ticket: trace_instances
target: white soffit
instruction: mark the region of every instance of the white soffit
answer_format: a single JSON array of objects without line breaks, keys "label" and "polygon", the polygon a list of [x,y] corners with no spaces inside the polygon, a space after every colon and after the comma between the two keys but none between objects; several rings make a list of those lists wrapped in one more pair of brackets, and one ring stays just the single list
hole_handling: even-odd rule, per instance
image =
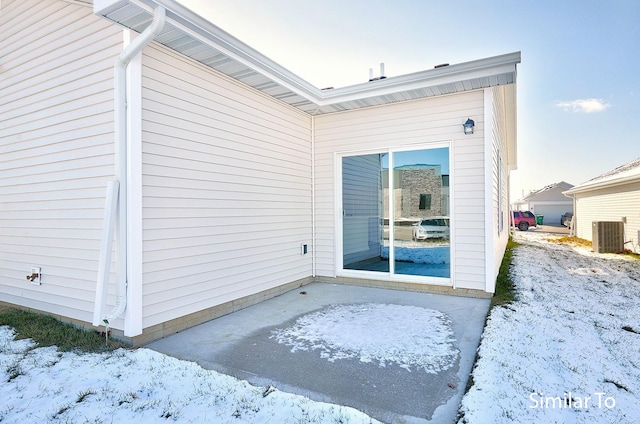
[{"label": "white soffit", "polygon": [[520,52],[512,53],[444,67],[378,80],[341,88],[320,90],[266,57],[205,19],[173,0],[94,0],[94,13],[126,28],[141,32],[152,22],[152,9],[160,5],[166,9],[167,23],[155,41],[258,90],[312,115],[316,115],[479,89],[516,83],[516,66],[520,61]]}]

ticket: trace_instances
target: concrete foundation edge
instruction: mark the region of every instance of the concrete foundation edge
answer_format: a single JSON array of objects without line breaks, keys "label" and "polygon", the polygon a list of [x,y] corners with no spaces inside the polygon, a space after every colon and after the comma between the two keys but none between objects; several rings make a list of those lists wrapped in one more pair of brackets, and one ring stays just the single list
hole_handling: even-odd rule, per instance
[{"label": "concrete foundation edge", "polygon": [[[350,285],[387,289],[479,298],[492,298],[492,293],[471,289],[465,289],[434,285],[385,281],[381,280],[340,277],[307,277],[247,296],[152,326],[144,329],[141,335],[133,337],[125,337],[122,330],[111,329],[111,337],[118,340],[131,347],[138,347],[181,331],[270,299],[313,282]],[[0,301],[0,312],[5,308],[13,308],[36,313],[44,313],[53,317],[64,323],[68,323],[77,327],[92,331],[97,331],[91,323],[41,311],[34,309]]]}]

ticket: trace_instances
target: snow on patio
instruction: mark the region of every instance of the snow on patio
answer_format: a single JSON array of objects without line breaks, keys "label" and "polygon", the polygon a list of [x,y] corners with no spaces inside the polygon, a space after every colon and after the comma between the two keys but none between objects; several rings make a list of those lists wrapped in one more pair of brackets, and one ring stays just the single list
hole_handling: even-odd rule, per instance
[{"label": "snow on patio", "polygon": [[550,243],[547,239],[555,236],[531,232],[524,233],[516,232],[516,241],[523,243],[514,253],[512,269],[518,300],[510,305],[496,308],[491,312],[479,349],[479,358],[473,373],[474,385],[462,400],[460,423],[508,423],[519,422],[572,423],[637,423],[640,416],[640,261],[617,255],[592,253],[589,249]]},{"label": "snow on patio", "polygon": [[[514,252],[513,273],[519,300],[491,311],[479,350],[479,359],[473,373],[474,384],[462,400],[460,424],[530,422],[561,423],[633,423],[640,415],[640,262],[616,255],[591,253],[588,249],[551,243],[545,239],[555,236],[533,232],[516,233],[517,241],[524,243]],[[0,326],[0,421],[10,423],[37,422],[173,422],[190,423],[364,423],[377,422],[354,409],[317,402],[268,387],[255,387],[231,377],[200,368],[196,363],[178,360],[147,349],[121,350],[106,354],[61,353],[54,348],[37,348],[29,341],[15,341],[12,329]],[[383,304],[338,305],[304,316],[293,325],[274,333],[294,349],[317,349],[328,361],[346,357],[430,372],[446,369],[457,353],[451,345],[452,336],[446,317],[433,310]],[[380,331],[396,334],[395,338],[379,337]]]},{"label": "snow on patio", "polygon": [[383,367],[389,364],[395,364],[410,371],[414,367],[434,374],[452,367],[458,356],[458,351],[454,346],[455,338],[447,316],[436,310],[414,306],[365,303],[336,305],[302,316],[293,326],[273,331],[273,336],[279,343],[291,346],[292,353],[298,350],[320,350],[320,356],[329,360],[356,358],[365,363],[376,362]]},{"label": "snow on patio", "polygon": [[2,381],[0,388],[0,423],[155,423],[159,422],[206,423],[377,423],[373,419],[355,409],[312,401],[305,397],[281,392],[272,387],[255,387],[229,376],[203,369],[193,362],[182,361],[147,349],[121,350],[104,354],[83,354],[58,352],[55,347],[35,348],[30,340],[15,341],[13,330],[5,326],[0,328],[0,370]]}]

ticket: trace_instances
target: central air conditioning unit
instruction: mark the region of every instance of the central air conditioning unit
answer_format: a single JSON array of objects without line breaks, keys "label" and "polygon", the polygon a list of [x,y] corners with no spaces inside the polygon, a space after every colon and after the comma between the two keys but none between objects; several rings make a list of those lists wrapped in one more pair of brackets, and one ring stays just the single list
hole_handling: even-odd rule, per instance
[{"label": "central air conditioning unit", "polygon": [[593,251],[597,253],[619,253],[624,251],[624,222],[620,221],[594,221],[592,224],[592,241]]}]

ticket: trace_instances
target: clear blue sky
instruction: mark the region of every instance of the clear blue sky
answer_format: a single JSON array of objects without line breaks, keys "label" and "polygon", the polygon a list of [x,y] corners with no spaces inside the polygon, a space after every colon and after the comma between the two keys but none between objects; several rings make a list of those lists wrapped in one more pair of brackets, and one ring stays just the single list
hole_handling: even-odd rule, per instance
[{"label": "clear blue sky", "polygon": [[640,1],[636,0],[542,0],[534,1],[500,0],[469,1],[401,0],[178,0],[183,4],[317,87],[339,87],[363,82],[369,79],[369,67],[378,77],[380,61],[385,63],[386,75],[390,77],[432,68],[441,63],[458,63],[518,51],[523,53],[518,70],[518,169],[512,173],[512,200],[548,184],[563,181],[577,185],[640,156]]}]

